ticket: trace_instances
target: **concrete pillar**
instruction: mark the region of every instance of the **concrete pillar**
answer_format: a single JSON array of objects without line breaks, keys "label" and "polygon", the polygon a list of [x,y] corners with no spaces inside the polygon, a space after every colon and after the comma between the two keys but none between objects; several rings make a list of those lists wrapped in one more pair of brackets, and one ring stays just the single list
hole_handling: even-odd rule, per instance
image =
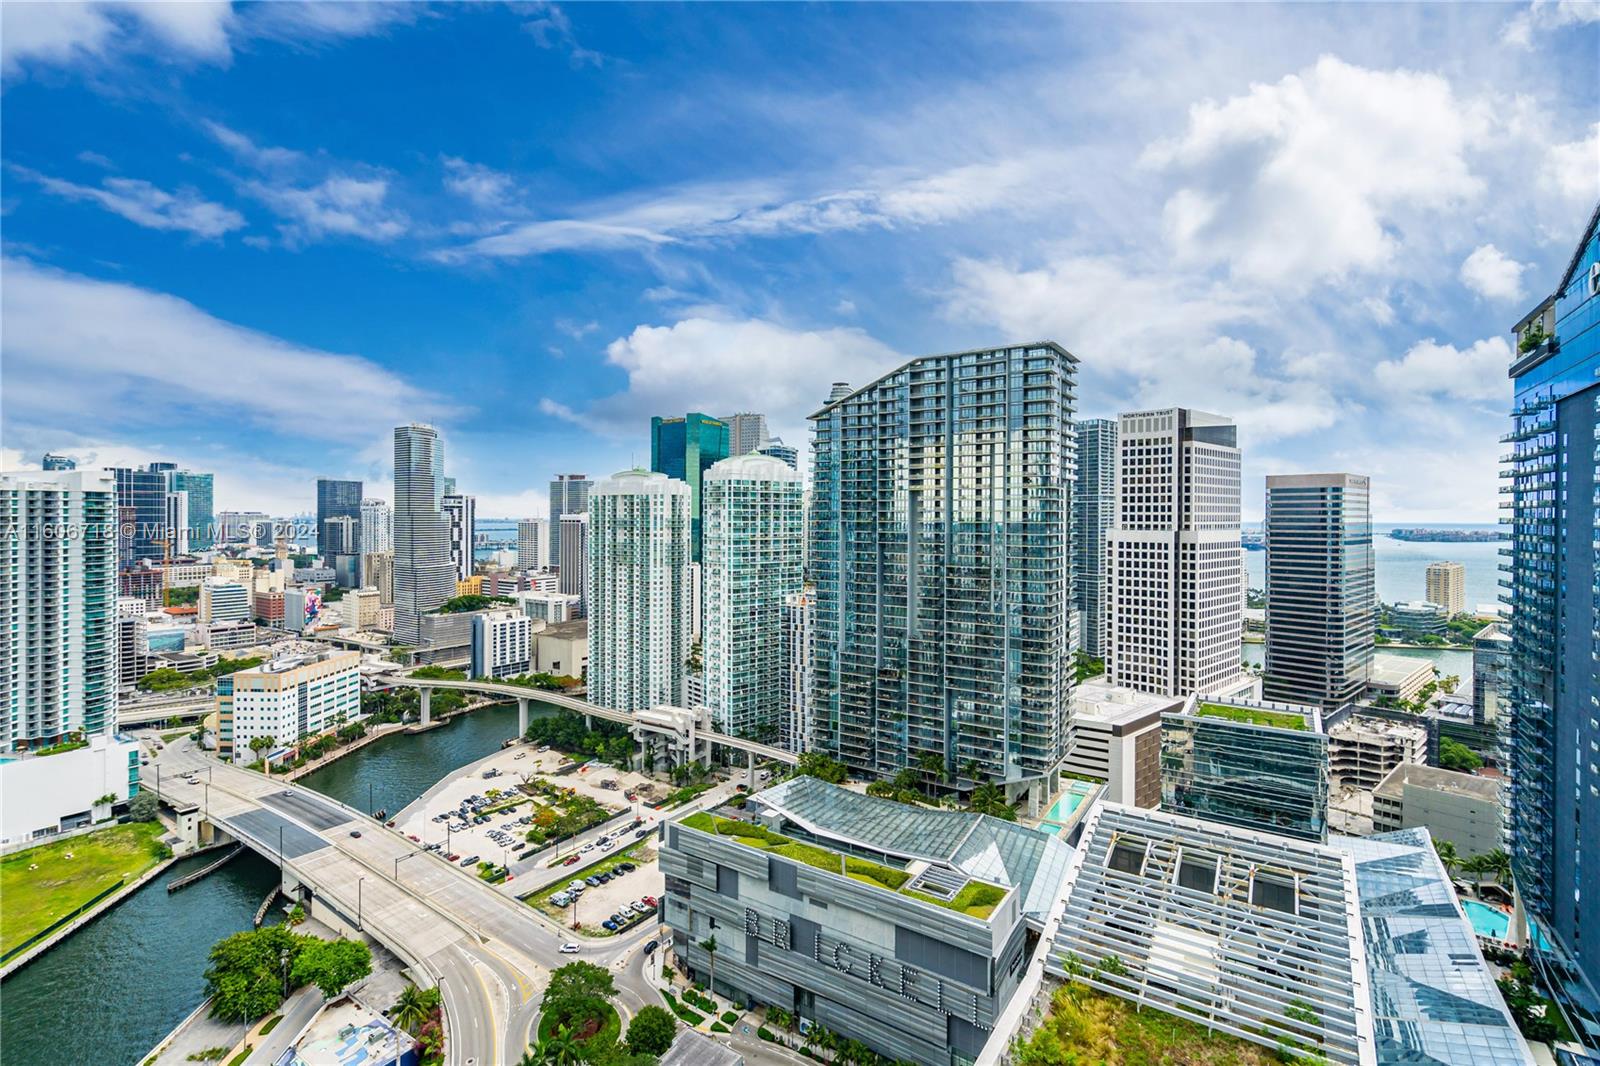
[{"label": "concrete pillar", "polygon": [[517,739],[521,740],[527,732],[529,724],[529,708],[530,700],[525,697],[518,697],[518,724]]},{"label": "concrete pillar", "polygon": [[586,730],[593,730],[593,719],[592,715],[586,713],[584,716],[585,726]]},{"label": "concrete pillar", "polygon": [[747,750],[747,782],[750,792],[755,792],[757,787],[755,772],[755,756],[753,750]]},{"label": "concrete pillar", "polygon": [[432,689],[428,687],[422,687],[420,690],[420,712],[421,716],[420,721],[423,726],[427,726],[431,724],[431,695]]}]

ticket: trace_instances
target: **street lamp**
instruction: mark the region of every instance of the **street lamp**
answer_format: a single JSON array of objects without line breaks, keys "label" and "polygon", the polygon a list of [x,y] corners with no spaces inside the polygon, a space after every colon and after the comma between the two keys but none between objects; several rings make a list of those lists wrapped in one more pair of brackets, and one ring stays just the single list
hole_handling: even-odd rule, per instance
[{"label": "street lamp", "polygon": [[405,859],[412,857],[418,853],[414,851],[394,858],[394,874],[393,878],[398,885],[398,864]]},{"label": "street lamp", "polygon": [[362,883],[365,879],[365,876],[358,877],[357,888],[358,892],[357,899],[357,921],[358,931],[363,931],[363,927],[361,914],[362,908]]}]

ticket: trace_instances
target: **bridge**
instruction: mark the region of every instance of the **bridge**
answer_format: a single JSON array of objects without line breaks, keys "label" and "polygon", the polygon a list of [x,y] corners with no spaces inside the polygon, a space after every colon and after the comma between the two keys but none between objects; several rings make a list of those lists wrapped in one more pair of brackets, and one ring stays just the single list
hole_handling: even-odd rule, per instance
[{"label": "bridge", "polygon": [[628,726],[636,739],[643,741],[646,734],[667,738],[676,752],[690,761],[698,761],[700,746],[728,748],[745,752],[751,765],[757,758],[795,765],[799,756],[782,748],[756,741],[699,728],[699,715],[686,710],[676,715],[650,711],[636,713],[603,707],[565,694],[485,679],[469,680],[444,680],[393,673],[380,676],[385,683],[420,689],[422,724],[431,723],[431,692],[436,689],[490,695],[518,701],[518,737],[524,735],[528,728],[530,702],[537,701],[588,716]]},{"label": "bridge", "polygon": [[[186,744],[169,746],[157,758],[160,797],[178,810],[179,823],[197,832],[205,825],[219,830],[280,866],[285,889],[321,922],[343,932],[361,931],[382,943],[410,967],[420,982],[438,984],[447,1021],[448,1066],[483,1066],[516,1062],[532,1039],[545,974],[567,959],[558,950],[568,938],[528,907],[499,893],[482,880],[348,806],[310,790],[207,757]],[[604,966],[625,960],[649,931],[643,927],[637,934],[587,943],[582,958]]]}]

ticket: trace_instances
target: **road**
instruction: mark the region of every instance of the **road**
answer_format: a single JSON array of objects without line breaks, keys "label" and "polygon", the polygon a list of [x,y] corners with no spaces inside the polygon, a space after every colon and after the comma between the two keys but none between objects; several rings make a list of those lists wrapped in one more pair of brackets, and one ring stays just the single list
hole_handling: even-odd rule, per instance
[{"label": "road", "polygon": [[[161,792],[169,802],[197,804],[214,822],[271,859],[282,862],[296,878],[314,887],[317,895],[440,986],[447,1020],[447,1062],[455,1066],[480,1066],[516,1061],[529,1041],[550,970],[576,958],[603,965],[619,975],[620,1002],[629,1015],[653,995],[643,977],[630,974],[630,962],[656,930],[654,923],[614,938],[586,939],[562,930],[529,907],[496,891],[492,886],[355,811],[307,789],[206,757],[185,741],[160,752]],[[583,946],[577,956],[560,954],[561,943],[576,940]],[[187,771],[196,774],[194,785],[181,779]]]}]

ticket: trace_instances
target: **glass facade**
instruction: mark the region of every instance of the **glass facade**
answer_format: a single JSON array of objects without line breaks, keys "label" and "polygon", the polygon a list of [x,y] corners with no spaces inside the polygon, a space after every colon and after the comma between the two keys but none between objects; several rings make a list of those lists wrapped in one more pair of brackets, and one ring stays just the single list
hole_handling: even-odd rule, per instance
[{"label": "glass facade", "polygon": [[188,545],[190,551],[199,552],[211,549],[217,540],[218,533],[214,511],[213,474],[176,471],[170,475],[170,490],[187,493],[187,511]]},{"label": "glass facade", "polygon": [[1076,422],[1076,489],[1073,501],[1073,548],[1075,555],[1076,601],[1079,612],[1082,650],[1091,656],[1103,657],[1105,653],[1106,535],[1115,518],[1117,454],[1117,422],[1110,419],[1093,419]]},{"label": "glass facade", "polygon": [[1053,343],[917,358],[861,389],[844,393],[815,414],[808,562],[817,588],[812,745],[832,752],[859,775],[888,776],[932,754],[952,781],[1020,781],[1054,771],[1064,752],[1071,692],[1070,617],[1073,603],[1070,510],[1074,475],[1072,419],[1076,358]]},{"label": "glass facade", "polygon": [[112,468],[116,483],[119,512],[119,566],[128,569],[144,559],[159,563],[164,555],[159,542],[166,537],[166,509],[167,475],[165,471],[150,469]]},{"label": "glass facade", "polygon": [[[323,558],[332,553],[325,525],[327,519],[337,517],[348,517],[356,521],[358,529],[361,519],[361,504],[363,496],[363,483],[359,481],[324,479],[317,479],[317,554]],[[358,545],[356,555],[361,550]]]},{"label": "glass facade", "polygon": [[651,421],[651,469],[688,484],[691,491],[691,551],[693,562],[701,561],[702,535],[702,477],[714,464],[730,455],[730,428],[725,421],[692,412],[683,417],[653,417]]},{"label": "glass facade", "polygon": [[[450,554],[448,521],[442,511],[443,486],[443,443],[436,429],[427,425],[411,424],[394,429],[393,578],[395,614],[394,638],[398,643],[415,647],[422,643],[422,616],[438,608],[455,594],[455,571]],[[354,513],[359,520],[360,484],[355,484]]]},{"label": "glass facade", "polygon": [[[1195,701],[1183,711],[1163,715],[1161,743],[1162,810],[1207,820],[1304,839],[1326,840],[1329,781],[1328,741],[1316,712],[1308,708],[1235,706]],[[1269,724],[1299,720],[1295,726]]]},{"label": "glass facade", "polygon": [[1509,372],[1514,384],[1513,429],[1501,439],[1513,447],[1502,458],[1502,491],[1511,535],[1502,566],[1502,601],[1511,607],[1508,683],[1511,851],[1517,887],[1530,914],[1557,949],[1548,961],[1568,1017],[1593,1046],[1600,1046],[1600,1003],[1594,991],[1600,976],[1600,849],[1584,843],[1585,832],[1600,824],[1600,577],[1596,562],[1600,529],[1600,281],[1600,210],[1598,206],[1556,291],[1516,326],[1517,358]]}]

